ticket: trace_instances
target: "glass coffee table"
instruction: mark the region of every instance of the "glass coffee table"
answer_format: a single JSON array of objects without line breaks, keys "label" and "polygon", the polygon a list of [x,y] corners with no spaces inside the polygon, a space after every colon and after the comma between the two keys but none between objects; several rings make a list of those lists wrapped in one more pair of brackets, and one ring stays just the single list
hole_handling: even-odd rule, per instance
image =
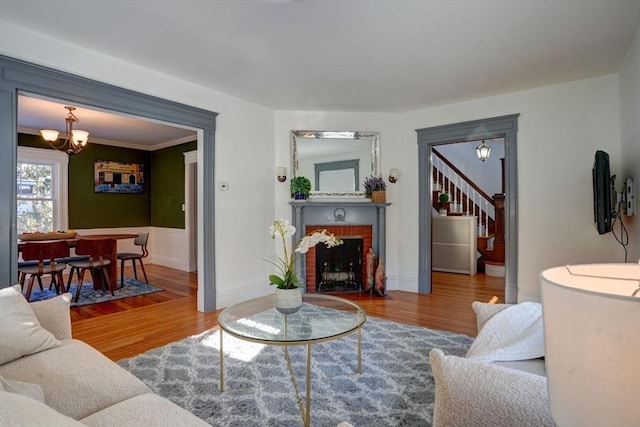
[{"label": "glass coffee table", "polygon": [[358,304],[347,299],[329,295],[307,293],[302,295],[303,305],[298,312],[291,314],[282,314],[274,308],[273,295],[266,296],[232,305],[224,309],[218,316],[218,322],[221,329],[220,338],[220,392],[224,391],[223,332],[242,340],[264,344],[284,346],[288,358],[287,346],[306,345],[306,408],[304,412],[304,424],[310,426],[311,370],[311,345],[317,343],[338,339],[357,332],[357,373],[361,373],[361,329],[367,318],[365,310]]}]

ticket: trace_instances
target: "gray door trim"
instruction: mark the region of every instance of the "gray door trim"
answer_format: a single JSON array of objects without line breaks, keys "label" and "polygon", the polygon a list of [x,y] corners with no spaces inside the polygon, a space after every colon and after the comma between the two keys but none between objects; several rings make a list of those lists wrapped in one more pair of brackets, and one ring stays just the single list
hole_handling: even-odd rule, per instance
[{"label": "gray door trim", "polygon": [[198,148],[203,154],[203,231],[203,253],[199,256],[206,261],[202,273],[204,311],[215,311],[216,301],[214,241],[214,161],[215,125],[217,113],[144,94],[0,55],[0,146],[3,154],[0,158],[0,182],[6,183],[0,186],[0,197],[5,203],[0,204],[0,239],[5,242],[0,248],[0,287],[8,286],[17,282],[16,211],[17,123],[17,105],[18,93],[33,94],[49,97],[100,109],[187,126],[203,132]]},{"label": "gray door trim", "polygon": [[505,264],[506,270],[505,299],[507,303],[517,303],[518,224],[517,219],[518,206],[517,179],[517,122],[519,114],[498,117],[471,121],[416,130],[418,138],[419,172],[419,250],[418,293],[431,293],[431,225],[432,216],[431,195],[431,172],[432,168],[431,153],[433,146],[465,141],[503,137],[505,141],[505,189],[506,193],[505,204],[505,241],[506,245]]}]

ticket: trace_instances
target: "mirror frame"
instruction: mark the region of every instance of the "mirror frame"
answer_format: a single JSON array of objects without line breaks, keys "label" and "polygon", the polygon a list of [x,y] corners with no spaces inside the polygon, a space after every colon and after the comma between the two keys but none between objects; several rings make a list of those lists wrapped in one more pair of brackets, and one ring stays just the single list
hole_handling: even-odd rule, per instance
[{"label": "mirror frame", "polygon": [[[369,140],[371,144],[371,167],[372,175],[376,176],[380,175],[379,162],[379,150],[380,136],[379,132],[359,131],[329,131],[307,130],[291,130],[290,135],[291,165],[292,177],[296,177],[298,170],[298,139],[321,139]],[[365,198],[365,191],[338,192],[315,191],[311,191],[309,198]],[[364,179],[364,175],[360,174],[360,178]]]}]

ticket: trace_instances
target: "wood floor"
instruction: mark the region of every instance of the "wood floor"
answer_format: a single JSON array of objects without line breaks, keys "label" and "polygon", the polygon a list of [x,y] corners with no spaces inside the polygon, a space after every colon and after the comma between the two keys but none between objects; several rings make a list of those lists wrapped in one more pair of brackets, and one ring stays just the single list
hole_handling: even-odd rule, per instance
[{"label": "wood floor", "polygon": [[[217,312],[201,313],[196,310],[197,275],[157,265],[145,264],[149,282],[165,289],[165,291],[136,297],[79,307],[71,308],[73,336],[93,346],[114,361],[139,354],[156,347],[217,327]],[[473,300],[488,301],[495,295],[500,302],[504,301],[504,279],[479,274],[475,276],[441,273],[433,273],[433,294],[425,295],[401,291],[390,291],[386,297],[351,294],[341,295],[355,300],[364,307],[368,315],[403,323],[475,336],[476,332],[476,319],[471,307]],[[131,269],[127,268],[124,275],[132,275]]]}]

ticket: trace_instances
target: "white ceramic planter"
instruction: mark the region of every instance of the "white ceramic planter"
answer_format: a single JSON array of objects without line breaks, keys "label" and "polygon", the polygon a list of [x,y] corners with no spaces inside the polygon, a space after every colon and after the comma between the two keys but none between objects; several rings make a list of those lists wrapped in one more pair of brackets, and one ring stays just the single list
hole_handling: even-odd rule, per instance
[{"label": "white ceramic planter", "polygon": [[302,294],[300,288],[290,289],[282,289],[276,288],[274,295],[274,305],[277,310],[284,314],[291,314],[297,312],[300,308],[302,304]]}]

